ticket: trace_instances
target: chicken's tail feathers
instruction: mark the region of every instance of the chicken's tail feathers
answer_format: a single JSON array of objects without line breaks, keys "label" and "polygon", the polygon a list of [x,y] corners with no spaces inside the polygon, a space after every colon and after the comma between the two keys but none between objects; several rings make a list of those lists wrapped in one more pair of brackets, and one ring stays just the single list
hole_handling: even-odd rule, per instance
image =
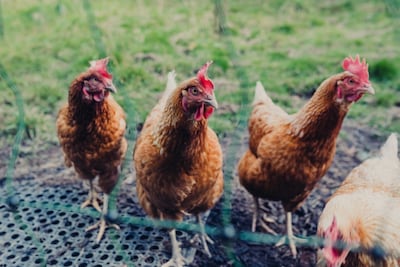
[{"label": "chicken's tail feathers", "polygon": [[253,102],[253,106],[259,103],[273,104],[272,100],[270,98],[265,91],[264,87],[260,81],[257,81],[255,89],[255,93]]},{"label": "chicken's tail feathers", "polygon": [[398,142],[397,137],[395,133],[392,133],[388,138],[381,148],[381,153],[383,157],[394,159],[398,159]]},{"label": "chicken's tail feathers", "polygon": [[167,81],[164,93],[163,93],[162,97],[159,102],[161,105],[162,106],[165,104],[168,98],[177,86],[175,79],[176,74],[175,71],[175,70],[171,71],[170,71],[167,76]]},{"label": "chicken's tail feathers", "polygon": [[168,95],[177,87],[176,80],[175,81],[176,74],[175,70],[169,72],[167,78],[167,82],[165,92],[166,95]]}]

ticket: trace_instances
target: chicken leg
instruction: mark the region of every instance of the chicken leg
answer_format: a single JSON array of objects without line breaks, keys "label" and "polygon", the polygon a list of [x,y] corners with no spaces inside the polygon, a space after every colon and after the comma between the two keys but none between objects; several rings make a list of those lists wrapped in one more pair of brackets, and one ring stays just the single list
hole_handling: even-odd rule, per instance
[{"label": "chicken leg", "polygon": [[256,227],[258,219],[259,207],[259,199],[257,197],[253,197],[254,203],[254,210],[253,214],[252,221],[251,231],[254,232],[256,231]]},{"label": "chicken leg", "polygon": [[290,212],[286,212],[286,227],[287,235],[282,237],[276,244],[276,246],[280,246],[286,243],[286,239],[287,241],[291,251],[294,258],[296,258],[297,254],[296,246],[296,242],[301,243],[305,241],[306,240],[294,236],[292,226],[292,213]]},{"label": "chicken leg", "polygon": [[[211,258],[212,256],[209,250],[207,243],[208,241],[210,244],[214,244],[214,242],[207,234],[205,230],[205,226],[204,222],[203,222],[200,214],[198,214],[197,216],[196,214],[197,221],[200,227],[200,236],[201,242],[203,245],[204,250],[208,257]],[[198,234],[197,234],[192,238],[191,243],[194,243],[194,240],[198,240]]]},{"label": "chicken leg", "polygon": [[107,222],[105,217],[108,211],[108,200],[109,196],[106,194],[104,194],[103,201],[103,209],[100,221],[91,226],[90,226],[85,230],[87,231],[91,231],[97,228],[99,228],[99,231],[96,240],[97,243],[99,243],[103,236],[106,228],[108,225],[108,227],[112,227],[118,230],[120,230],[120,227],[116,224],[112,224]]},{"label": "chicken leg", "polygon": [[[254,211],[252,221],[252,226],[251,231],[254,232],[256,231],[256,227],[259,215],[260,207],[259,202],[259,198],[255,197],[253,197],[254,201]],[[272,222],[273,220],[268,218],[265,213],[262,221],[261,219],[260,221],[261,227],[268,232],[274,235],[277,235],[277,233],[265,223],[264,222],[263,220],[267,221],[268,222]]]},{"label": "chicken leg", "polygon": [[185,258],[182,256],[181,252],[180,245],[176,238],[176,231],[175,229],[171,229],[169,233],[171,241],[172,249],[172,256],[170,260],[162,265],[162,267],[183,267],[185,262]]},{"label": "chicken leg", "polygon": [[98,202],[97,193],[93,185],[93,184],[92,180],[89,180],[89,184],[90,188],[89,189],[89,193],[87,198],[81,205],[81,207],[82,209],[90,205],[94,207],[97,211],[101,212],[101,210],[100,206]]}]

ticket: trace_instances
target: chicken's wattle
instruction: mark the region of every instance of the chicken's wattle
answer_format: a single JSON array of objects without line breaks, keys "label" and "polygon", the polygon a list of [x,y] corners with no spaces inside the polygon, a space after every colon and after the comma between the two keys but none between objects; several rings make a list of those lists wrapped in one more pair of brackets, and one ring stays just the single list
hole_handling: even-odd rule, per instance
[{"label": "chicken's wattle", "polygon": [[196,110],[195,115],[194,117],[196,121],[201,121],[199,120],[203,119],[204,115],[203,117],[204,109],[204,103],[202,103],[200,107]]},{"label": "chicken's wattle", "polygon": [[205,105],[203,102],[200,107],[196,110],[194,117],[195,120],[198,121],[202,120],[204,117],[204,119],[208,119],[211,115],[213,112],[213,107],[209,106],[205,106]]},{"label": "chicken's wattle", "polygon": [[207,119],[211,116],[214,110],[215,109],[211,106],[206,106],[205,108],[204,117]]},{"label": "chicken's wattle", "polygon": [[87,87],[83,87],[82,91],[84,95],[84,98],[88,100],[93,100],[96,102],[100,102],[104,100],[104,99],[108,94],[109,93],[102,90],[96,91],[89,91]]},{"label": "chicken's wattle", "polygon": [[361,98],[363,94],[361,93],[353,93],[355,94],[351,94],[346,96],[346,100],[349,102],[356,102]]},{"label": "chicken's wattle", "polygon": [[105,92],[103,91],[99,91],[101,92],[97,92],[93,94],[93,100],[97,102],[99,102],[103,101],[105,97]]}]

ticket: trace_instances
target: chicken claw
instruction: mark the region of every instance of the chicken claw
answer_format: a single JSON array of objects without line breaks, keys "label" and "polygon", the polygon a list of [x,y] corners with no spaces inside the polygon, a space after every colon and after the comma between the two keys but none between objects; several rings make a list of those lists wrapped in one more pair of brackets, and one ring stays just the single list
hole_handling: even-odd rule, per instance
[{"label": "chicken claw", "polygon": [[198,242],[200,238],[200,241],[203,245],[204,251],[206,255],[207,253],[207,255],[210,259],[212,256],[210,252],[208,247],[207,242],[211,244],[214,244],[214,241],[206,234],[195,234],[191,240],[190,241],[189,240],[190,244],[194,244]]},{"label": "chicken claw", "polygon": [[174,229],[172,229],[169,233],[171,241],[172,247],[172,256],[170,260],[162,265],[162,267],[183,267],[186,261],[184,257],[182,256],[181,252],[180,245],[176,238],[176,230]]},{"label": "chicken claw", "polygon": [[265,223],[264,220],[260,220],[260,224],[263,229],[269,233],[271,233],[273,235],[277,235],[277,232],[276,232]]},{"label": "chicken claw", "polygon": [[103,208],[102,215],[100,221],[91,226],[90,226],[85,230],[87,231],[91,231],[97,228],[99,228],[99,231],[96,240],[97,243],[99,243],[103,236],[106,228],[107,226],[115,228],[116,230],[120,230],[120,227],[116,224],[108,223],[105,218],[105,216],[108,212],[108,195],[106,194],[104,194],[103,199]]},{"label": "chicken claw", "polygon": [[[201,231],[200,235],[201,243],[203,244],[204,250],[208,257],[211,258],[212,256],[209,250],[207,243],[208,241],[210,244],[214,244],[214,242],[207,234],[205,230],[205,226],[203,220],[202,222],[201,215],[199,214],[195,217],[197,217],[197,221],[200,227],[200,231]],[[199,237],[199,234],[197,234],[191,239],[190,243],[194,243]]]},{"label": "chicken claw", "polygon": [[99,231],[96,240],[97,243],[99,243],[102,238],[107,227],[112,227],[116,229],[116,230],[120,230],[120,229],[119,225],[115,224],[108,223],[103,215],[99,222],[95,223],[96,224],[89,226],[90,227],[86,228],[86,231],[91,231],[97,228],[99,228]]},{"label": "chicken claw", "polygon": [[263,229],[269,233],[274,234],[272,235],[277,235],[277,233],[264,222],[274,222],[274,220],[270,218],[267,217],[265,213],[260,220],[259,219],[259,211],[267,212],[264,208],[260,207],[259,203],[259,199],[257,197],[253,197],[254,201],[254,206],[255,204],[252,221],[252,226],[251,231],[254,232],[256,231],[256,227],[258,219],[260,221],[260,224]]},{"label": "chicken claw", "polygon": [[82,203],[80,207],[82,208],[80,209],[82,209],[90,205],[94,207],[97,211],[101,212],[101,209],[97,199],[96,198],[92,198],[92,199],[89,198],[87,199]]},{"label": "chicken claw", "polygon": [[161,267],[183,267],[185,262],[185,258],[184,260],[183,256],[180,256],[176,258],[171,258],[168,262],[164,263]]},{"label": "chicken claw", "polygon": [[293,258],[296,258],[297,256],[296,243],[303,243],[307,240],[294,236],[293,233],[292,224],[291,213],[291,212],[287,212],[286,215],[287,232],[287,236],[283,236],[276,244],[275,247],[280,246],[286,243],[288,243],[289,246],[293,256]]},{"label": "chicken claw", "polygon": [[277,247],[286,244],[287,242],[289,246],[292,254],[294,259],[295,257],[296,259],[297,255],[296,243],[303,243],[305,240],[298,237],[291,235],[293,236],[284,236],[277,242],[275,246]]},{"label": "chicken claw", "polygon": [[86,200],[82,203],[80,207],[82,209],[90,205],[94,207],[97,211],[101,212],[101,209],[98,200],[97,196],[97,192],[95,190],[91,181],[90,182],[90,187],[88,196]]}]

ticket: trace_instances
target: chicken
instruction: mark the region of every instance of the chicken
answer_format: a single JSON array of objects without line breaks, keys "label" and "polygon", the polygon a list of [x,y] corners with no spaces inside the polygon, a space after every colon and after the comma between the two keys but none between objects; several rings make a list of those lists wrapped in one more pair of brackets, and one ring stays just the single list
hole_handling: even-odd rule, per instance
[{"label": "chicken", "polygon": [[[297,253],[294,241],[302,241],[293,235],[292,226],[292,212],[300,206],[310,193],[316,184],[326,172],[332,163],[336,147],[336,139],[339,133],[343,121],[352,103],[358,101],[364,93],[375,93],[369,81],[368,65],[357,56],[355,59],[349,57],[343,60],[342,66],[345,72],[334,75],[327,79],[321,84],[312,97],[296,114],[290,115],[273,103],[266,93],[260,82],[257,83],[252,112],[248,121],[249,135],[249,148],[239,161],[238,168],[239,181],[254,198],[255,207],[252,224],[252,231],[255,231],[258,218],[259,198],[281,202],[286,213],[286,225],[287,237],[282,238],[277,245],[281,245],[286,239],[295,258]],[[265,223],[266,230],[274,233]]]},{"label": "chicken", "polygon": [[[320,217],[317,232],[319,236],[326,239],[324,247],[318,254],[318,266],[336,267],[341,266],[364,267],[387,266],[399,266],[400,262],[400,162],[398,156],[398,146],[396,136],[392,133],[381,149],[381,155],[367,160],[352,170],[340,187],[328,201]],[[334,246],[338,242],[342,242],[342,247]]]},{"label": "chicken", "polygon": [[[222,166],[223,160],[222,151],[217,136],[212,129],[208,127],[207,119],[211,116],[217,105],[212,81],[205,76],[211,61],[200,69],[196,76],[176,86],[174,72],[169,73],[167,87],[161,99],[148,116],[144,124],[143,129],[137,140],[134,153],[134,161],[137,183],[137,195],[140,203],[147,214],[154,218],[181,221],[186,214],[191,214],[196,216],[201,229],[201,239],[206,254],[210,255],[206,240],[212,241],[205,233],[204,224],[201,218],[201,214],[207,212],[216,204],[223,192],[223,179]],[[181,254],[179,244],[176,239],[175,228],[169,231],[172,245],[172,258],[162,266],[181,266],[185,263],[185,259]]]},{"label": "chicken", "polygon": [[[88,228],[87,231],[99,228],[99,232],[96,241],[100,242],[106,227],[105,217],[108,211],[108,197],[117,182],[121,164],[127,148],[127,143],[124,137],[126,125],[125,114],[109,92],[117,92],[112,80],[112,76],[107,70],[108,58],[90,62],[90,67],[72,82],[69,89],[68,103],[60,109],[56,122],[58,138],[64,153],[65,163],[67,167],[73,166],[79,177],[90,184],[88,199],[82,203],[81,208],[91,205],[103,214],[100,222]],[[96,184],[104,194],[102,212],[97,199]],[[98,177],[98,183],[93,182]],[[112,225],[117,228],[117,225]]]}]

